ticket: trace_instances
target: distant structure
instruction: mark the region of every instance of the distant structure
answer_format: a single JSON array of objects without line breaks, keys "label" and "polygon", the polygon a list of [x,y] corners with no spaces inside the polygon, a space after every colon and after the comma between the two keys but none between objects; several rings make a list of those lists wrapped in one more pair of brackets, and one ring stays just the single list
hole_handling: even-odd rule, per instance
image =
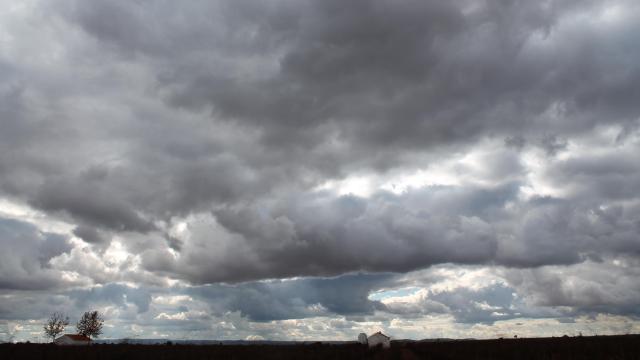
[{"label": "distant structure", "polygon": [[89,345],[91,340],[89,337],[83,335],[73,334],[65,334],[54,340],[55,345]]},{"label": "distant structure", "polygon": [[358,341],[360,344],[367,345],[368,343],[367,335],[364,333],[360,333],[358,336]]},{"label": "distant structure", "polygon": [[376,332],[367,338],[367,342],[369,346],[369,347],[373,347],[377,346],[381,344],[383,348],[390,348],[391,344],[390,341],[390,337],[380,332]]}]

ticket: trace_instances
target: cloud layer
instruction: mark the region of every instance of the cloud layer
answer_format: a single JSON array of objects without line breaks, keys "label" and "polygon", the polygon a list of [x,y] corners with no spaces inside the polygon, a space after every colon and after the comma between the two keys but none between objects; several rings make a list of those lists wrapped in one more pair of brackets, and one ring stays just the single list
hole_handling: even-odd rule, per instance
[{"label": "cloud layer", "polygon": [[[572,320],[600,318],[618,330],[636,326],[640,237],[640,163],[635,159],[640,151],[640,51],[636,39],[640,9],[634,1],[359,1],[200,1],[188,2],[36,0],[11,4],[0,14],[0,243],[6,250],[0,256],[0,320],[38,320],[49,306],[73,310],[97,305],[124,322],[140,321],[151,335],[163,326],[233,337],[233,330],[201,326],[214,318],[235,325],[235,334],[265,336],[269,322],[310,321],[323,337],[348,336],[364,323],[393,325],[415,316],[440,316],[456,324],[492,324],[525,318]],[[442,285],[454,270],[483,272],[484,285]],[[42,308],[31,318],[18,304],[28,298]],[[167,307],[172,298],[196,302],[196,309]],[[410,337],[420,332],[406,323],[393,329]],[[297,323],[281,337],[300,335]],[[6,338],[18,327],[5,322]]]}]

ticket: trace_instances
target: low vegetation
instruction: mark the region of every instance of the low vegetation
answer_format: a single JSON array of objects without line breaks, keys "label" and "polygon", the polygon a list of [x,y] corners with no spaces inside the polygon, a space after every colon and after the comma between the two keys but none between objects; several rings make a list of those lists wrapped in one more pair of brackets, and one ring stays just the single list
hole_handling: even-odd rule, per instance
[{"label": "low vegetation", "polygon": [[391,348],[387,350],[376,348],[371,349],[356,343],[335,345],[318,343],[307,345],[165,345],[96,344],[89,346],[57,346],[50,344],[0,344],[0,359],[55,359],[74,360],[113,359],[147,359],[162,360],[185,359],[349,359],[466,359],[518,359],[527,360],[550,359],[640,359],[640,335],[620,336],[571,337],[553,338],[443,341],[394,341]]}]

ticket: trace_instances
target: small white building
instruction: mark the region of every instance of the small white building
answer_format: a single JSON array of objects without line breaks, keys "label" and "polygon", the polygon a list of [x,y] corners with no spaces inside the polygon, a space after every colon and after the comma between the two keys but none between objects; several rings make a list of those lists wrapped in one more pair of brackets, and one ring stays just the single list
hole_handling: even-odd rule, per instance
[{"label": "small white building", "polygon": [[91,340],[89,337],[83,335],[75,334],[65,334],[55,339],[54,342],[57,345],[89,345]]},{"label": "small white building", "polygon": [[369,347],[373,347],[377,346],[381,344],[383,348],[390,348],[391,344],[390,343],[390,337],[380,332],[376,332],[367,338],[367,342]]}]

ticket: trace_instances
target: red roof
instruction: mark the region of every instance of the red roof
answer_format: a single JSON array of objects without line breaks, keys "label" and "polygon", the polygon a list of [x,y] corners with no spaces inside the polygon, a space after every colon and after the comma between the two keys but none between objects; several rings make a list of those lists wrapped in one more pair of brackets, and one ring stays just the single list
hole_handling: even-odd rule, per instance
[{"label": "red roof", "polygon": [[83,335],[75,334],[66,334],[62,336],[71,338],[72,340],[79,341],[89,341],[92,340],[88,337]]}]

